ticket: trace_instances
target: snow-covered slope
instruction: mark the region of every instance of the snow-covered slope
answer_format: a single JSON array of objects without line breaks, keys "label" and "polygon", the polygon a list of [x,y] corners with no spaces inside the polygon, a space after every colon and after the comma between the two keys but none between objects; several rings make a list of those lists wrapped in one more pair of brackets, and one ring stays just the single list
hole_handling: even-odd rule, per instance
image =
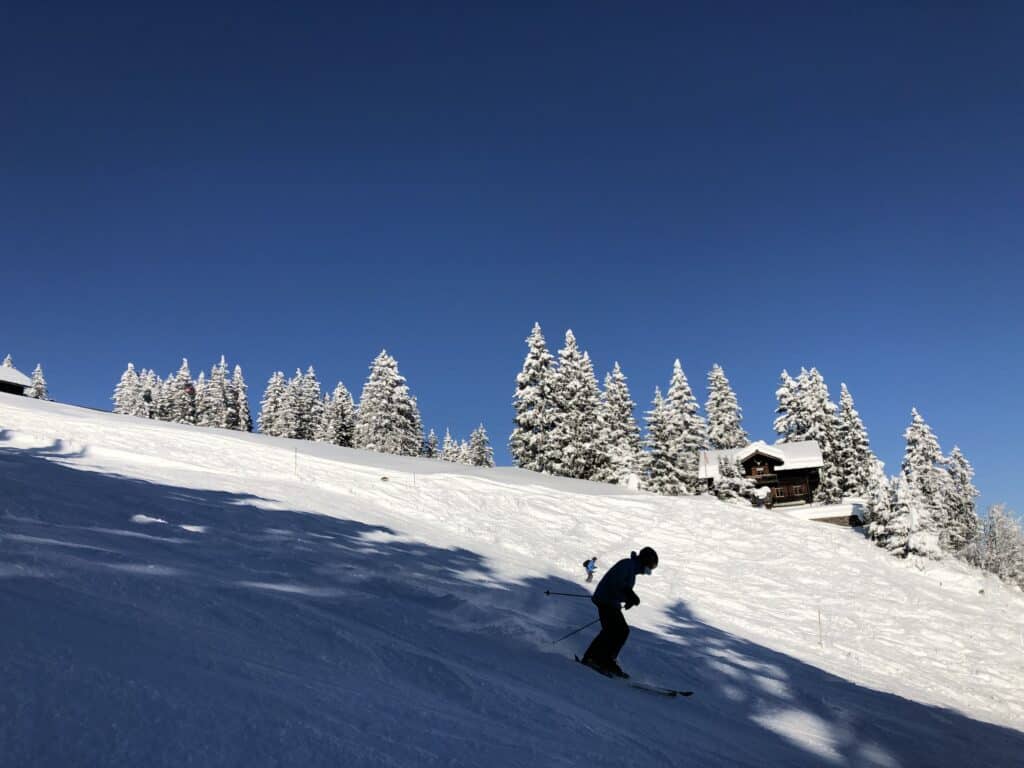
[{"label": "snow-covered slope", "polygon": [[[486,470],[257,436],[157,423],[0,394],[0,760],[5,766],[128,765],[537,766],[712,765],[1018,765],[1024,750],[1024,601],[1020,593],[956,565],[897,561],[864,541],[859,532],[700,499],[670,499],[508,469]],[[596,554],[604,568],[643,544],[661,552],[661,568],[637,584],[643,605],[626,614],[634,629],[620,662],[638,678],[697,690],[690,699],[665,699],[628,688],[567,661],[586,646],[596,627],[554,645],[550,641],[595,618],[588,600],[544,596],[543,590],[582,592],[582,560]]]}]

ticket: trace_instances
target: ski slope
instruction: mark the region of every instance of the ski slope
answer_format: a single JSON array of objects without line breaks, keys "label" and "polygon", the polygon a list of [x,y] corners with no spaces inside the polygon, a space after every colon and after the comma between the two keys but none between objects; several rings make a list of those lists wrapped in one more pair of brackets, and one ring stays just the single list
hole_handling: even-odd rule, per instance
[{"label": "ski slope", "polygon": [[[342,766],[1018,766],[1024,754],[1024,603],[1021,593],[960,565],[892,559],[854,531],[701,498],[666,498],[509,469],[481,469],[274,438],[153,422],[0,394],[0,762],[5,766],[133,765]],[[588,600],[544,596],[544,590],[582,592],[584,558],[598,555],[600,571],[644,544],[658,549],[662,564],[651,577],[637,577],[641,605],[625,614],[634,629],[619,662],[637,679],[698,691],[690,699],[667,699],[628,688],[568,661],[587,646],[596,626],[555,645],[550,641],[596,617]]]}]

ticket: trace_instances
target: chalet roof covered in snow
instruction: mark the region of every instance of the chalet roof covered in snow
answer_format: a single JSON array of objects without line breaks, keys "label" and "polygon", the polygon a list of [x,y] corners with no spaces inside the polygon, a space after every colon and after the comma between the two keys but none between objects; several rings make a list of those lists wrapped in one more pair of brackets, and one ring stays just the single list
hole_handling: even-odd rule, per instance
[{"label": "chalet roof covered in snow", "polygon": [[0,365],[0,382],[4,382],[25,387],[29,387],[32,383],[30,378],[15,368],[4,365]]},{"label": "chalet roof covered in snow", "polygon": [[719,459],[724,458],[742,462],[754,454],[759,453],[783,461],[775,468],[780,471],[799,469],[805,469],[821,467],[823,462],[820,449],[816,441],[809,440],[786,443],[768,444],[763,441],[756,441],[742,448],[706,451],[700,453],[699,479],[717,479]]}]

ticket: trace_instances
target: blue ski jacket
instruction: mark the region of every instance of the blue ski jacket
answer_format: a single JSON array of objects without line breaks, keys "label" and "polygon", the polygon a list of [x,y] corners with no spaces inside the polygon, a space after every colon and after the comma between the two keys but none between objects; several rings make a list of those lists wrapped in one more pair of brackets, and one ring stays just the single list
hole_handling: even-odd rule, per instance
[{"label": "blue ski jacket", "polygon": [[613,606],[619,608],[623,603],[638,604],[639,599],[633,590],[636,576],[642,569],[636,553],[632,552],[629,558],[620,560],[611,568],[607,572],[600,581],[591,599],[597,605]]}]

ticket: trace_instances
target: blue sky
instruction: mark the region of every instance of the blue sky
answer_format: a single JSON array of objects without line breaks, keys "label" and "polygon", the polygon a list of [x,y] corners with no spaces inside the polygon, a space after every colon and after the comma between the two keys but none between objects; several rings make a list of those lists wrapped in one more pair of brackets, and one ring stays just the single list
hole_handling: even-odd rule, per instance
[{"label": "blue sky", "polygon": [[243,365],[255,401],[271,371],[314,365],[327,386],[341,379],[358,395],[370,361],[382,347],[394,353],[420,402],[427,425],[463,436],[483,420],[504,462],[513,388],[531,325],[539,320],[553,349],[570,326],[602,374],[618,359],[643,410],[678,356],[702,400],[705,372],[719,361],[736,388],[750,433],[768,440],[779,371],[817,365],[837,400],[840,381],[848,383],[880,458],[897,468],[911,406],[918,407],[948,451],[956,442],[975,465],[983,503],[1002,501],[1024,510],[1017,469],[1019,445],[1024,221],[1020,213],[1024,151],[1024,15],[1010,6],[969,9],[821,4],[523,4],[505,11],[473,4],[275,5],[249,4],[6,6],[0,20],[4,105],[0,126],[0,248],[6,313],[0,348],[25,370],[42,360],[55,396],[64,401],[103,407],[127,361],[167,373],[187,355],[196,373],[223,355]]}]

